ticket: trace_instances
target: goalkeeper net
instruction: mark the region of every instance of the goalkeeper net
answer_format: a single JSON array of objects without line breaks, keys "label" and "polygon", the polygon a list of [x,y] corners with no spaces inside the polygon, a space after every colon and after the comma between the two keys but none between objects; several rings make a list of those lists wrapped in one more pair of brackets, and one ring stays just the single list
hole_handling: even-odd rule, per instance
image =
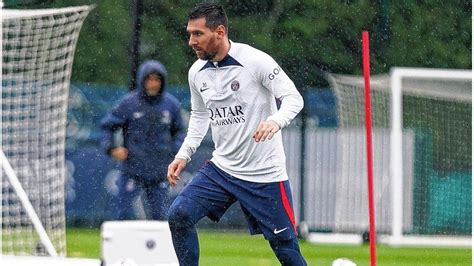
[{"label": "goalkeeper net", "polygon": [[[373,151],[376,227],[378,232],[389,235],[385,240],[391,244],[436,245],[470,245],[472,218],[471,212],[472,174],[471,152],[472,106],[471,88],[472,82],[471,71],[432,69],[414,69],[396,68],[388,75],[373,76],[371,81],[373,144]],[[336,183],[334,201],[331,206],[334,219],[326,228],[333,232],[350,233],[362,233],[368,230],[367,183],[364,102],[364,77],[329,74],[329,80],[337,98],[339,125],[337,136],[337,180],[326,183]]]},{"label": "goalkeeper net", "polygon": [[[68,92],[75,47],[82,24],[92,7],[83,6],[57,9],[33,10],[2,10],[2,75],[1,146],[3,156],[1,173],[2,193],[2,254],[31,255],[58,254],[64,256],[66,252],[64,192],[65,162],[65,138]],[[54,247],[53,251],[48,249],[48,242]]]}]

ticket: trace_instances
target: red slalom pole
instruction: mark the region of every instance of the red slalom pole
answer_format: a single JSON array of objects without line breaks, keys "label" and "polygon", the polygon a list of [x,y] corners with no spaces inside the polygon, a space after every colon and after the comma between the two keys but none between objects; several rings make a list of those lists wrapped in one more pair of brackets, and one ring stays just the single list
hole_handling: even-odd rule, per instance
[{"label": "red slalom pole", "polygon": [[362,31],[362,47],[363,67],[365,90],[365,117],[366,131],[367,153],[368,186],[369,220],[369,232],[370,256],[371,266],[376,266],[376,237],[375,222],[374,211],[375,207],[374,202],[373,177],[373,161],[372,157],[373,153],[372,148],[372,126],[371,107],[370,84],[370,65],[369,42],[369,35],[368,31]]}]

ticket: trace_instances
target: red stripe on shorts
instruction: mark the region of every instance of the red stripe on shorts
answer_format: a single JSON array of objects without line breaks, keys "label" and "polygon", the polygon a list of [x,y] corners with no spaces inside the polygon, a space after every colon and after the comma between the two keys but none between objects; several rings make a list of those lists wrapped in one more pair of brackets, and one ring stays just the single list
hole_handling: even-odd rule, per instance
[{"label": "red stripe on shorts", "polygon": [[283,182],[279,182],[280,188],[281,198],[285,211],[287,214],[289,218],[292,225],[293,225],[293,228],[297,233],[296,226],[294,215],[291,204],[287,197],[285,187]]}]

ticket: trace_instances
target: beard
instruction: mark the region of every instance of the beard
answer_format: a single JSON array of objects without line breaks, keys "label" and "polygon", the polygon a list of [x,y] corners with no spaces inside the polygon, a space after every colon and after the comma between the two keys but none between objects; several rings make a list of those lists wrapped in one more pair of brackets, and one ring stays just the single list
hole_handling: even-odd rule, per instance
[{"label": "beard", "polygon": [[214,40],[210,40],[209,45],[208,43],[208,48],[207,50],[201,49],[197,49],[199,50],[194,49],[198,58],[202,60],[210,60],[214,59],[218,52],[218,48],[216,45]]},{"label": "beard", "polygon": [[204,60],[209,60],[213,61],[211,60],[216,56],[217,52],[217,50],[214,51],[204,52],[200,57],[198,53],[198,58]]}]

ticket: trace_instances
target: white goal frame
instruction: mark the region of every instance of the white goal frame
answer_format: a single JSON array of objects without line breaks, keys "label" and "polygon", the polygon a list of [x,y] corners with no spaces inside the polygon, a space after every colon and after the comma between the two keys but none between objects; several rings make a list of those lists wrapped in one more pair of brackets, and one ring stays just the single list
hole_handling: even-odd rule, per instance
[{"label": "white goal frame", "polygon": [[[411,200],[402,192],[412,185],[406,182],[408,168],[403,166],[413,155],[413,150],[406,150],[408,143],[413,142],[413,131],[403,130],[403,104],[402,97],[409,96],[426,96],[433,99],[448,99],[456,102],[472,104],[472,70],[397,67],[391,69],[389,74],[375,75],[371,81],[372,91],[390,94],[387,99],[387,112],[382,115],[387,118],[383,128],[388,129],[386,138],[387,166],[380,181],[388,193],[385,199],[380,199],[386,206],[376,205],[376,214],[377,242],[393,246],[404,246],[463,247],[471,247],[471,235],[416,234],[407,231],[407,222],[411,223],[406,208],[411,205]],[[342,228],[336,228],[342,221],[335,217],[333,211],[329,211],[325,216],[319,213],[328,211],[324,208],[333,208],[321,197],[311,197],[310,192],[305,191],[306,198],[318,202],[311,207],[305,211],[310,214],[300,227],[310,229],[300,232],[309,242],[316,243],[351,244],[356,245],[364,243],[365,225],[358,224],[349,226],[345,224]],[[345,100],[338,87],[353,86],[357,88],[357,100],[360,105],[360,89],[363,89],[363,76],[341,75],[328,73],[327,78],[339,101],[351,101],[355,99]],[[339,137],[346,138],[335,131],[332,138],[324,138],[324,142],[331,143],[326,147],[310,150],[309,160],[322,160],[322,164],[328,164],[331,155],[326,156],[328,149],[345,149],[339,141]],[[314,175],[320,183],[323,177],[332,180],[338,177],[333,165],[327,166],[319,170],[310,167],[304,171],[318,171]],[[419,81],[423,83],[426,79],[430,87],[414,85],[409,83]],[[443,81],[452,84],[463,83],[462,87],[454,86],[448,88],[443,85]],[[359,106],[354,112],[359,112],[364,108]],[[311,138],[311,143],[322,143]],[[315,184],[307,182],[309,186],[314,188]],[[377,92],[372,97],[376,100]],[[440,86],[436,86],[438,79]],[[350,108],[344,112],[351,112]],[[328,183],[330,190],[332,183]],[[335,193],[331,189],[328,193]],[[318,136],[309,136],[314,139]],[[382,132],[378,132],[379,138]]]},{"label": "white goal frame", "polygon": [[[43,85],[44,91],[59,91],[57,105],[47,108],[38,107],[32,112],[35,119],[42,110],[54,110],[62,124],[53,130],[49,129],[41,132],[50,135],[52,131],[59,132],[57,142],[58,152],[62,155],[57,155],[59,166],[52,167],[59,172],[53,175],[60,181],[60,185],[53,191],[62,191],[64,164],[63,160],[65,135],[65,126],[67,107],[67,100],[73,60],[78,37],[85,18],[95,6],[91,5],[49,9],[38,9],[32,10],[26,9],[2,9],[0,17],[1,21],[0,32],[2,36],[0,43],[0,51],[2,58],[0,65],[2,72],[2,110],[0,110],[0,126],[2,130],[0,141],[0,180],[2,184],[2,215],[0,219],[2,223],[2,234],[0,238],[0,259],[5,255],[36,255],[45,252],[55,258],[66,255],[65,239],[64,192],[55,203],[61,210],[54,214],[62,220],[55,231],[63,234],[59,237],[55,235],[47,235],[53,231],[49,220],[41,221],[40,217],[47,216],[33,206],[35,197],[28,193],[31,189],[22,177],[22,173],[15,164],[15,153],[8,152],[13,143],[5,143],[3,138],[16,135],[10,132],[4,133],[3,129],[21,132],[23,128],[24,123],[20,126],[12,126],[8,119],[4,121],[4,114],[10,115],[11,110],[10,105],[18,105],[35,101],[28,99],[21,99],[22,103],[10,102],[20,91],[27,95],[31,94],[28,85],[46,81]],[[4,225],[8,229],[12,224],[19,228],[18,232],[24,228],[31,230],[23,235],[38,234],[34,241],[37,242],[36,250],[24,250],[16,247],[29,245],[31,242],[8,239],[8,243],[20,243],[12,248],[6,250]],[[10,221],[4,217],[10,217],[10,213],[4,215],[5,207],[11,203],[3,204],[3,197],[4,181],[8,184],[7,188],[16,196],[15,203],[27,222]],[[54,62],[49,58],[54,58],[53,54],[60,55],[64,65],[56,68],[50,67]],[[32,36],[42,36],[36,39],[40,44],[23,40]],[[24,79],[24,73],[35,75],[35,82],[31,79]],[[43,36],[62,41],[57,42],[58,46],[49,45],[54,42]],[[18,86],[12,86],[10,81],[17,81]],[[48,97],[44,105],[52,103]],[[48,145],[41,143],[38,147],[43,148]],[[38,67],[38,62],[46,62]],[[40,139],[36,134],[32,139]],[[43,28],[37,31],[36,25]],[[48,33],[59,33],[57,36]],[[58,25],[66,26],[58,29]],[[42,41],[48,45],[40,45]],[[14,64],[23,60],[19,65]],[[42,192],[44,196],[50,194]],[[20,82],[25,80],[26,85]],[[0,4],[3,8],[3,0]]]},{"label": "white goal frame", "polygon": [[455,80],[462,81],[472,80],[472,70],[466,70],[440,69],[418,68],[408,68],[398,67],[391,69],[390,76],[390,86],[392,95],[391,99],[392,103],[391,136],[390,150],[391,154],[391,173],[392,227],[390,236],[381,237],[381,242],[394,246],[407,245],[450,246],[472,246],[471,237],[438,236],[405,236],[402,229],[403,223],[403,165],[402,130],[403,126],[402,111],[402,81],[406,78]]},{"label": "white goal frame", "polygon": [[46,250],[51,257],[57,257],[58,254],[48,235],[37,214],[29,199],[27,194],[23,188],[18,178],[5,155],[2,149],[0,149],[0,164],[4,169],[6,173],[11,185],[15,191],[27,214],[30,218],[34,227],[37,232],[42,243],[45,246]]}]

